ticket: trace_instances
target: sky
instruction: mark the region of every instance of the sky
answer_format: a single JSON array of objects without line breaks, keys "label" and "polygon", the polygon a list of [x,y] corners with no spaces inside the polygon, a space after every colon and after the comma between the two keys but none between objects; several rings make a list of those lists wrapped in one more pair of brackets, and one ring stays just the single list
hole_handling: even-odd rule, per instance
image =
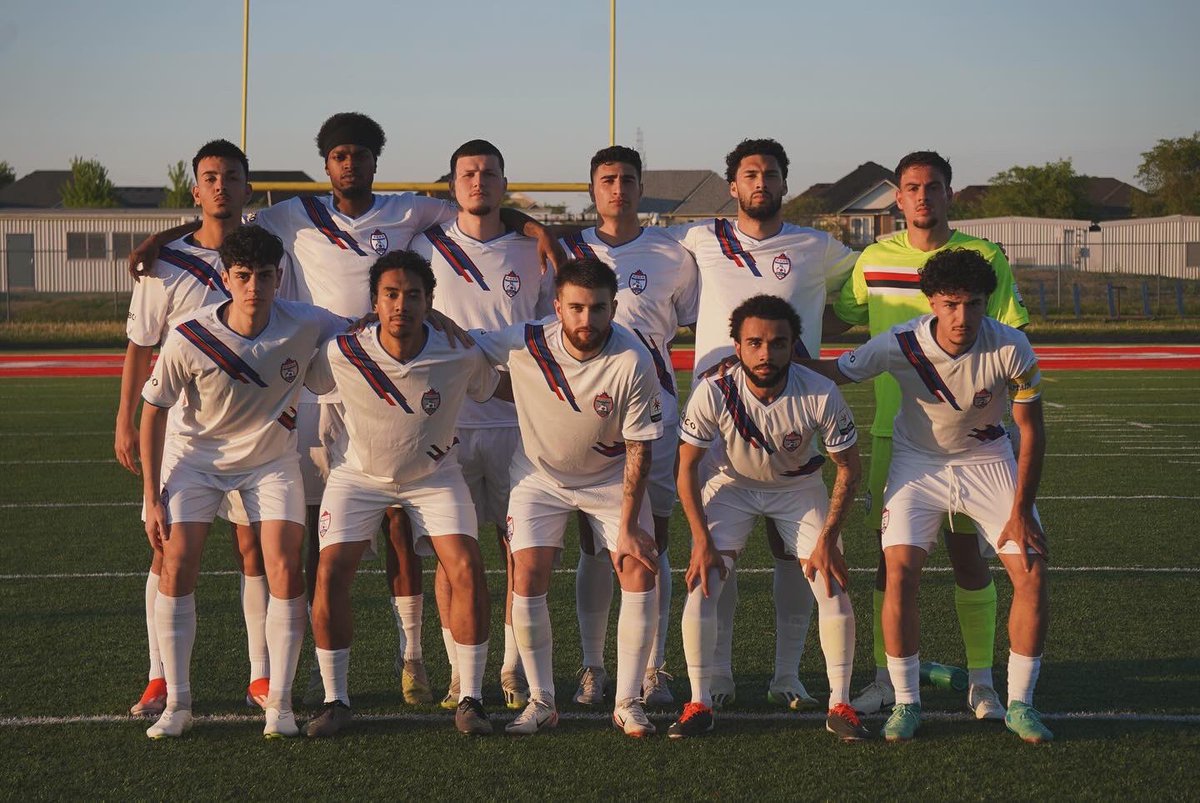
[{"label": "sky", "polygon": [[[794,195],[815,182],[833,182],[868,159],[890,167],[909,150],[933,148],[951,159],[956,187],[979,183],[1012,166],[1071,158],[1077,172],[1135,181],[1142,154],[1161,140],[1200,131],[1200,4],[1194,0],[1008,0],[1001,2],[876,1],[813,4],[802,0],[617,0],[617,143],[634,145],[640,128],[647,168],[723,169],[723,155],[744,137],[774,137],[784,144],[791,160],[789,191]],[[380,122],[389,136],[376,173],[379,181],[432,181],[447,171],[450,151],[469,138],[489,138],[505,153],[509,181],[586,181],[590,154],[609,143],[609,0],[462,2],[251,0],[248,153],[253,169],[299,169],[325,179],[313,139],[323,119],[338,111],[363,111]],[[66,169],[74,155],[100,159],[118,185],[165,185],[167,167],[214,137],[240,141],[243,2],[166,0],[5,0],[0,15],[0,155],[20,176],[35,169]]]}]

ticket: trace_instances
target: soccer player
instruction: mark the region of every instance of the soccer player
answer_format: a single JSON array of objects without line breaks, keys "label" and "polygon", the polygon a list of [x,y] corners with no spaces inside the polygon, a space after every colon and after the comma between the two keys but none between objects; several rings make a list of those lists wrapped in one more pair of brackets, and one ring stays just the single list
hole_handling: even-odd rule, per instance
[{"label": "soccer player", "polygon": [[[192,160],[194,178],[193,198],[202,213],[200,229],[163,247],[143,278],[135,284],[127,321],[127,343],[115,431],[115,451],[118,461],[133,474],[139,475],[138,431],[135,419],[142,389],[150,375],[153,353],[174,325],[193,316],[201,308],[230,298],[222,279],[218,250],[227,235],[239,226],[243,206],[250,193],[247,158],[237,146],[220,138],[202,145]],[[262,706],[266,701],[269,674],[264,626],[269,594],[258,543],[235,494],[222,505],[221,516],[232,521],[250,660],[250,679],[246,702]],[[163,552],[154,550],[145,588],[145,615],[150,658],[149,683],[130,714],[158,718],[166,706],[166,688],[155,625],[155,608],[162,567]],[[178,456],[174,443],[183,408],[175,407],[169,416],[163,470],[165,476]]]},{"label": "soccer player", "polygon": [[[491,142],[475,139],[460,145],[450,157],[450,190],[459,210],[455,222],[434,225],[415,237],[411,249],[427,259],[442,290],[433,302],[438,310],[465,328],[493,331],[518,322],[538,319],[553,314],[553,272],[542,271],[535,241],[506,228],[499,213],[507,185],[503,155]],[[505,521],[509,495],[509,465],[520,441],[516,410],[510,400],[496,398],[480,403],[467,398],[458,417],[456,455],[470,490],[479,523],[493,522],[507,568],[510,564]],[[528,688],[511,625],[511,572],[508,576],[505,604],[504,653],[500,679],[506,707],[521,709],[528,703]],[[460,695],[455,643],[449,628],[451,589],[441,562],[436,573],[437,599],[442,622],[442,634],[452,671],[448,692],[441,706],[448,708],[458,707]]]},{"label": "soccer player", "polygon": [[[591,159],[589,192],[601,223],[595,227],[567,236],[562,242],[566,251],[577,258],[591,257],[600,259],[616,271],[618,285],[615,321],[635,333],[652,354],[662,392],[664,436],[654,447],[648,487],[659,563],[656,586],[658,618],[657,635],[643,679],[642,694],[648,706],[668,706],[674,702],[664,669],[666,639],[669,627],[671,574],[668,552],[670,514],[675,502],[675,468],[679,409],[669,346],[679,326],[695,324],[698,287],[696,264],[690,254],[660,227],[642,228],[637,213],[643,189],[640,154],[628,147],[614,146],[600,150]],[[613,590],[611,558],[597,544],[585,516],[580,516],[581,551],[576,578],[576,600],[583,656],[575,702],[587,705],[601,705],[607,680],[603,656]]]},{"label": "soccer player", "polygon": [[618,653],[614,725],[632,737],[654,734],[640,695],[642,675],[653,644],[657,614],[655,579],[657,564],[646,488],[651,462],[651,442],[662,437],[661,390],[651,355],[634,333],[612,321],[618,284],[614,271],[598,259],[568,261],[556,274],[555,318],[512,326],[476,339],[492,363],[510,370],[521,433],[521,449],[513,456],[507,533],[514,564],[513,627],[530,687],[530,703],[505,730],[514,734],[530,734],[556,725],[550,615],[547,600],[552,568],[562,549],[565,524],[570,513],[581,510],[609,552],[623,592],[617,635]]},{"label": "soccer player", "polygon": [[[683,639],[693,697],[668,732],[672,739],[700,735],[713,729],[711,682],[717,634],[717,606],[726,573],[734,565],[758,516],[770,517],[779,529],[789,554],[797,555],[817,602],[820,638],[831,691],[826,728],[845,741],[859,741],[869,736],[848,704],[855,640],[855,623],[847,590],[848,572],[841,550],[841,534],[861,473],[853,416],[833,382],[791,361],[801,329],[800,318],[788,303],[772,295],[758,295],[744,301],[732,313],[729,326],[739,364],[723,376],[706,378],[692,391],[682,423],[678,483],[682,505],[692,533],[692,552],[686,577],[689,593],[683,616]],[[837,469],[831,500],[822,481],[818,436]],[[720,439],[725,448],[716,455],[716,472],[701,486],[699,467],[704,453]]]},{"label": "soccer player", "polygon": [[325,689],[325,709],[305,727],[306,736],[331,736],[350,720],[347,676],[353,625],[349,591],[362,556],[370,549],[386,509],[401,505],[409,515],[418,554],[435,554],[452,590],[444,621],[451,632],[461,692],[457,701],[456,725],[463,734],[488,734],[493,730],[482,705],[482,679],[487,653],[490,602],[476,533],[477,521],[460,465],[452,455],[458,445],[454,427],[465,397],[484,402],[495,392],[500,377],[477,348],[457,348],[434,336],[426,320],[436,281],[428,262],[413,251],[393,251],[377,260],[370,271],[370,290],[379,323],[357,333],[339,336],[322,348],[305,383],[319,394],[339,389],[349,438],[345,454],[333,467],[322,499],[318,533],[321,547],[313,609],[313,631]]},{"label": "soccer player", "polygon": [[[841,287],[853,267],[855,254],[828,233],[784,222],[781,202],[786,193],[789,160],[782,145],[771,139],[746,139],[726,156],[726,175],[731,195],[739,202],[736,222],[720,218],[667,229],[694,255],[698,266],[700,294],[696,334],[694,379],[734,352],[726,330],[731,311],[747,298],[764,292],[784,299],[796,310],[803,324],[799,340],[809,354],[817,354],[822,336],[822,315],[827,293]],[[813,599],[795,555],[788,554],[771,519],[767,519],[768,540],[774,557],[774,597],[776,608],[776,641],[775,672],[767,693],[769,702],[794,709],[818,705],[799,680],[798,669],[811,616]],[[719,631],[712,689],[714,706],[719,708],[734,701],[735,689],[732,674],[732,640],[733,612],[737,597],[736,574],[731,572],[724,586],[718,612]]]},{"label": "soccer player", "polygon": [[[961,512],[977,524],[979,549],[997,552],[1014,587],[1009,619],[1008,708],[1004,719],[1009,729],[1029,743],[1053,739],[1032,705],[1033,690],[1039,673],[1048,617],[1046,570],[1047,541],[1034,505],[1046,448],[1037,360],[1024,334],[984,315],[998,280],[987,259],[976,250],[950,249],[931,256],[920,273],[919,285],[933,312],[894,327],[837,360],[820,363],[819,368],[837,381],[862,381],[887,371],[897,380],[902,398],[895,423],[893,454],[883,499],[882,541],[887,577],[882,618],[887,661],[896,701],[882,734],[890,741],[911,739],[920,725],[918,587],[922,569],[946,515]],[[1013,419],[1021,434],[1016,460],[1003,423],[1007,398],[1011,398]]]},{"label": "soccer player", "polygon": [[[918,151],[901,158],[896,170],[896,204],[905,217],[907,229],[864,250],[826,317],[826,331],[836,335],[854,324],[866,324],[872,336],[930,311],[928,299],[919,291],[920,271],[930,257],[954,247],[977,251],[992,265],[998,286],[987,300],[987,315],[1017,329],[1028,324],[1028,314],[1020,298],[1010,265],[997,245],[950,228],[948,214],[952,197],[950,164],[936,152]],[[966,650],[969,674],[968,705],[978,719],[1004,719],[1004,709],[993,687],[992,671],[996,620],[996,589],[986,562],[979,553],[974,525],[961,515],[943,533],[955,578],[955,605]],[[873,424],[867,500],[867,521],[878,533],[881,528],[882,499],[892,451],[892,427],[900,402],[900,390],[894,378],[885,372],[874,379],[876,410]],[[873,713],[895,702],[888,672],[880,619],[887,577],[881,550],[877,571],[873,607],[875,678],[851,703],[860,713]]]},{"label": "soccer player", "polygon": [[[196,631],[195,591],[204,543],[222,498],[237,490],[261,547],[270,594],[265,625],[270,672],[264,736],[271,737],[299,735],[291,707],[291,685],[307,619],[301,565],[304,510],[295,439],[295,407],[304,375],[319,345],[347,324],[345,320],[325,310],[308,305],[274,300],[283,248],[278,238],[255,225],[229,232],[221,246],[222,279],[232,298],[204,309],[172,330],[142,394],[147,403],[140,425],[140,446],[143,457],[147,533],[151,546],[164,552],[155,616],[167,687],[166,711],[146,732],[151,738],[178,737],[191,726],[190,658]],[[178,435],[179,458],[164,481],[162,467],[167,412],[182,396],[187,398]]]}]

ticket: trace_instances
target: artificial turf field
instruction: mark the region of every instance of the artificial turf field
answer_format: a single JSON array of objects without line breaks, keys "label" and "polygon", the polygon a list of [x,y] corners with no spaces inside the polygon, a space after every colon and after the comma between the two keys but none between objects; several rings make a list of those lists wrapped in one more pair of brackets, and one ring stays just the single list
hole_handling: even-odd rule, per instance
[{"label": "artificial turf field", "polygon": [[[111,458],[117,378],[0,378],[0,787],[7,798],[540,798],[553,797],[782,798],[1195,798],[1200,777],[1200,444],[1200,373],[1193,371],[1046,371],[1044,389],[1049,447],[1038,507],[1051,539],[1051,626],[1035,702],[1058,738],[1052,745],[1026,746],[998,725],[969,720],[961,694],[924,689],[926,721],[916,741],[841,745],[823,730],[822,715],[787,713],[768,707],[764,693],[772,672],[774,627],[769,553],[757,537],[741,562],[734,659],[738,698],[708,738],[629,740],[608,725],[607,717],[570,703],[579,656],[573,586],[573,530],[551,594],[559,707],[565,717],[557,730],[531,737],[469,739],[454,732],[451,711],[404,705],[391,669],[397,637],[378,564],[367,565],[355,588],[357,639],[352,653],[351,692],[358,719],[353,730],[331,741],[263,741],[260,715],[242,705],[248,670],[236,577],[224,524],[210,538],[198,595],[199,625],[192,672],[197,725],[182,741],[152,742],[143,735],[147,723],[124,715],[145,684],[146,654],[142,599],[148,550],[138,517],[139,484]],[[922,587],[922,658],[964,665],[944,551],[933,556]],[[854,689],[871,677],[870,591],[875,549],[857,508],[845,533],[859,633]],[[677,571],[667,660],[677,700],[688,695],[678,626],[684,590]],[[424,648],[436,695],[448,677],[430,593],[427,597]],[[828,694],[814,621],[800,673],[811,693]],[[997,563],[1000,616],[995,682],[1004,695],[1009,585]],[[510,716],[497,705],[501,637],[494,635],[485,696],[498,727]],[[873,413],[869,386],[844,389],[864,433]],[[676,570],[686,566],[687,532],[677,508],[671,554]],[[298,705],[313,657],[306,644],[296,682]],[[482,541],[490,570],[500,565],[491,535]],[[616,610],[614,606],[606,661],[613,672]],[[662,731],[673,720],[674,710],[651,713]],[[502,574],[488,572],[494,596],[504,587]],[[493,605],[493,634],[499,633],[500,607]]]}]

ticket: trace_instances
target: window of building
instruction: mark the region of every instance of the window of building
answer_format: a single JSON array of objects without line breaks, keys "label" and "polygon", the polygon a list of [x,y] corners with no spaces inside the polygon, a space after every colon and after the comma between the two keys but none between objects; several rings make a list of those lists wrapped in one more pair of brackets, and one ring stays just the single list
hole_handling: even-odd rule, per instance
[{"label": "window of building", "polygon": [[115,232],[112,235],[112,247],[114,259],[126,259],[136,246],[150,236],[148,233],[137,233]]},{"label": "window of building", "polygon": [[76,233],[67,233],[67,258],[71,260],[102,259],[107,256],[106,237],[103,233]]}]

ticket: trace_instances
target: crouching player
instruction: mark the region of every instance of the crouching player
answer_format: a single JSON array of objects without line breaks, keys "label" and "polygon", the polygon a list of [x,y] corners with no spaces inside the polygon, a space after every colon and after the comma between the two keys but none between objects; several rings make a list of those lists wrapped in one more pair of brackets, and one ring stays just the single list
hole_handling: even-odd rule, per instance
[{"label": "crouching player", "polygon": [[[877,336],[851,353],[818,364],[823,372],[840,382],[865,380],[887,371],[899,382],[902,399],[894,430],[894,453],[884,496],[882,542],[887,572],[883,620],[889,670],[897,701],[882,733],[890,741],[911,739],[920,724],[918,590],[921,572],[945,515],[962,512],[979,526],[981,550],[997,552],[1014,587],[1008,625],[1010,643],[1007,727],[1027,742],[1043,742],[1054,738],[1032,705],[1033,690],[1039,673],[1048,617],[1045,559],[1048,546],[1034,505],[1046,447],[1037,362],[1024,334],[985,316],[988,298],[996,286],[997,277],[985,258],[975,251],[956,249],[935,254],[921,273],[920,286],[933,311]],[[1002,425],[1007,396],[1012,398],[1012,417],[1020,432],[1019,456],[1014,460],[1008,435]]]},{"label": "crouching player", "polygon": [[[725,376],[704,379],[691,394],[682,423],[678,475],[679,496],[692,533],[692,553],[685,579],[689,590],[682,621],[684,648],[693,697],[669,731],[671,738],[698,736],[713,729],[712,684],[717,637],[717,608],[726,574],[732,568],[759,515],[775,521],[789,553],[797,556],[817,600],[820,638],[831,691],[826,728],[844,741],[862,740],[869,735],[848,703],[855,642],[855,622],[847,590],[848,572],[842,553],[840,535],[862,473],[851,412],[832,381],[790,361],[802,327],[798,315],[788,302],[775,296],[759,295],[749,298],[732,311],[730,327],[738,362]],[[706,450],[718,442],[725,443],[714,474],[701,488],[698,469]],[[817,451],[819,437],[837,468],[831,501],[820,475],[824,459]]]},{"label": "crouching player", "polygon": [[[265,621],[270,672],[264,735],[270,737],[299,735],[291,707],[291,687],[307,618],[301,562],[304,504],[295,437],[295,405],[308,367],[321,344],[346,326],[346,320],[318,307],[275,299],[283,248],[279,239],[255,225],[229,233],[220,247],[222,278],[232,299],[205,309],[172,330],[142,394],[147,403],[140,427],[141,452],[145,458],[144,488],[150,546],[163,551],[163,566],[155,614],[167,688],[166,710],[146,734],[152,738],[178,737],[191,726],[190,658],[196,631],[195,592],[203,547],[217,509],[227,493],[237,491],[260,541],[270,594]],[[160,482],[168,411],[182,395],[188,398],[178,436],[180,457],[162,486]]]},{"label": "crouching player", "polygon": [[326,345],[315,361],[306,383],[318,395],[338,389],[345,409],[348,441],[344,458],[332,468],[322,499],[318,525],[320,550],[313,610],[313,632],[325,693],[325,709],[305,726],[307,737],[333,736],[349,722],[348,667],[353,631],[350,589],[360,561],[369,550],[388,507],[402,507],[411,521],[416,554],[435,554],[450,583],[449,624],[455,647],[460,690],[457,701],[456,727],[466,734],[488,734],[493,729],[482,706],[482,681],[487,655],[490,606],[477,535],[476,512],[458,460],[451,454],[458,442],[454,428],[466,395],[480,403],[492,397],[500,378],[478,348],[457,348],[433,333],[426,319],[432,305],[435,277],[428,261],[413,251],[394,251],[377,260],[369,270],[370,293],[379,322],[358,333],[341,335]]}]

